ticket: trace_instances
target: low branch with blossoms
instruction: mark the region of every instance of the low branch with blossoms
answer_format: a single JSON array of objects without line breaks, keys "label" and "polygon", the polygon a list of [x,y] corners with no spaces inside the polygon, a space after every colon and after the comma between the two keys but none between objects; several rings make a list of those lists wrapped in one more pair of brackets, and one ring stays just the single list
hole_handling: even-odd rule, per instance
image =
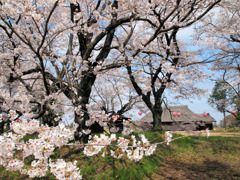
[{"label": "low branch with blossoms", "polygon": [[[29,121],[25,119],[20,119],[22,120],[12,122],[11,125],[12,132],[6,132],[0,136],[0,164],[8,170],[11,171],[15,171],[19,170],[23,174],[27,174],[31,178],[37,177],[41,177],[45,176],[50,166],[51,173],[55,175],[57,179],[63,179],[67,178],[72,179],[81,179],[80,170],[76,166],[77,161],[73,163],[71,162],[66,163],[64,160],[59,159],[58,158],[56,162],[52,162],[50,157],[53,153],[56,147],[60,147],[66,144],[74,138],[74,134],[75,128],[71,129],[66,128],[64,124],[60,123],[58,127],[39,126],[39,121],[35,120]],[[26,142],[20,140],[27,134],[32,134],[36,132],[40,134],[38,134],[39,139],[30,139]],[[31,162],[31,166],[24,165],[24,159],[30,155],[34,156],[35,160]],[[14,158],[15,151],[22,151],[22,159],[18,159]]]},{"label": "low branch with blossoms", "polygon": [[[74,139],[74,133],[79,125],[74,123],[73,128],[66,127],[63,122],[60,122],[58,126],[54,127],[50,127],[47,125],[39,125],[39,121],[35,120],[20,119],[22,120],[12,121],[11,126],[11,132],[6,132],[0,136],[0,165],[10,171],[20,171],[21,174],[27,174],[30,178],[39,177],[44,177],[50,168],[51,173],[55,175],[57,179],[82,179],[79,168],[76,165],[78,161],[70,162],[66,162],[62,159],[53,160],[49,157],[54,153],[55,148],[68,145],[71,146],[79,146],[79,148],[83,148],[83,153],[87,156],[92,156],[101,153],[103,157],[109,153],[114,158],[120,158],[125,155],[131,160],[135,161],[139,161],[145,156],[149,156],[153,154],[157,147],[157,143],[151,144],[143,134],[139,134],[139,141],[133,134],[129,140],[123,137],[116,138],[116,134],[112,134],[108,136],[101,134],[100,137],[96,136],[90,136],[87,144],[68,143]],[[30,139],[25,142],[21,139],[27,134],[32,134],[36,132],[38,133],[38,139]],[[32,155],[33,155],[35,159],[30,166],[24,165],[24,159]],[[22,152],[22,159],[15,158],[14,154],[18,151]],[[110,149],[107,147],[115,147],[114,149]]]}]

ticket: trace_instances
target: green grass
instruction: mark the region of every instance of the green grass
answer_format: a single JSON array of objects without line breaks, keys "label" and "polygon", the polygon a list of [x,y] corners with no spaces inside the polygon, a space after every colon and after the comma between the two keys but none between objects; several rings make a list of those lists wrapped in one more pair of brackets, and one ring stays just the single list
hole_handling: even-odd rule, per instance
[{"label": "green grass", "polygon": [[36,133],[29,135],[30,134],[25,135],[21,140],[20,138],[20,142],[22,140],[25,142],[29,140],[30,139],[38,139],[38,133]]},{"label": "green grass", "polygon": [[[81,169],[81,174],[84,179],[94,180],[97,179],[142,179],[151,178],[155,173],[159,171],[159,167],[163,166],[163,161],[168,158],[174,158],[178,160],[184,160],[189,159],[193,160],[200,159],[201,161],[201,156],[207,156],[209,157],[218,155],[219,157],[225,155],[233,159],[240,156],[240,137],[209,137],[209,138],[197,136],[188,136],[171,142],[169,146],[165,144],[158,145],[156,152],[151,156],[144,156],[144,158],[138,162],[130,161],[126,155],[119,159],[113,159],[109,154],[104,157],[101,156],[101,153],[92,157],[88,157],[83,154],[82,149],[75,147],[69,147],[65,146],[56,150],[54,154],[50,157],[53,159],[62,158],[68,161],[78,160],[77,166]],[[19,174],[19,172],[10,172],[0,167],[0,179],[25,179],[26,177]],[[137,134],[144,134],[150,140],[155,140],[152,142],[160,142],[164,141],[163,136],[163,132],[153,132],[142,132],[134,133],[137,137]],[[26,165],[30,165],[32,158],[30,157],[25,160]],[[48,173],[47,177],[41,179],[54,179],[54,176]],[[36,138],[36,135],[32,136],[27,135],[24,140],[31,138]],[[181,136],[174,134],[173,138]]]}]

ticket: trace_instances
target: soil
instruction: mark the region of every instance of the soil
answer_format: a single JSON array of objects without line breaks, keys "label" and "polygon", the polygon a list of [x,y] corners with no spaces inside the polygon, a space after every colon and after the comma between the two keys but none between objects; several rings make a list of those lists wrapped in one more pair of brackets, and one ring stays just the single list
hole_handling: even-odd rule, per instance
[{"label": "soil", "polygon": [[162,180],[167,180],[165,179],[174,180],[205,180],[209,179],[214,180],[236,180],[240,179],[240,166],[236,167],[231,167],[229,164],[209,159],[208,160],[206,159],[203,164],[186,162],[184,163],[173,159],[171,160],[167,160],[164,162],[164,166],[160,167],[159,169],[159,173],[152,176],[151,179]]}]

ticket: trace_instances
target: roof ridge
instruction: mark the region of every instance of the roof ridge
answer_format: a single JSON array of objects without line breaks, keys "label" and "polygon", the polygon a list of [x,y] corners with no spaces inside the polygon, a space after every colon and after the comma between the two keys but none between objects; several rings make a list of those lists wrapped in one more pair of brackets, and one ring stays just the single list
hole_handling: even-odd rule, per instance
[{"label": "roof ridge", "polygon": [[175,108],[188,107],[188,105],[176,105],[178,106],[174,106],[162,107],[165,108]]}]

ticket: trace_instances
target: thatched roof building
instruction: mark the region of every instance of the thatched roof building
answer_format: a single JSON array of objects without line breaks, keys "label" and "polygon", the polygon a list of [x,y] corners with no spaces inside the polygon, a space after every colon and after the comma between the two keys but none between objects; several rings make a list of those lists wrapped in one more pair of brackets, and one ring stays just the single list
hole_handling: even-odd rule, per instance
[{"label": "thatched roof building", "polygon": [[[172,106],[167,108],[163,108],[162,121],[162,126],[164,130],[178,131],[181,130],[200,130],[208,128],[211,129],[213,128],[213,122],[216,122],[216,120],[208,114],[205,118],[202,114],[196,114],[191,111],[186,104],[183,106]],[[149,123],[150,125],[153,121],[152,113],[151,112],[147,113],[144,117],[140,119],[138,124],[144,124]],[[173,116],[174,111],[177,114],[179,113],[182,115],[178,116]]]}]

